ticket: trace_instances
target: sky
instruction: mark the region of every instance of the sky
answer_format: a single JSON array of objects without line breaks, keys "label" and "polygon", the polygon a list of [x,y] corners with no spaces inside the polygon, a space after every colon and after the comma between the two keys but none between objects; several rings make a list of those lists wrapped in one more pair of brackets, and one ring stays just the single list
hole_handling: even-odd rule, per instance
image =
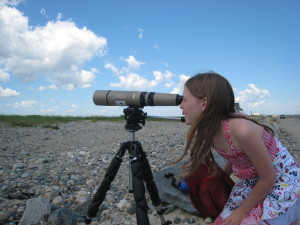
[{"label": "sky", "polygon": [[[235,99],[247,114],[265,114],[269,115],[290,114],[300,114],[300,1],[295,0],[177,0],[22,0],[0,0],[0,114],[11,115],[50,115],[73,116],[110,116],[123,115],[123,106],[96,106],[93,102],[93,93],[97,90],[139,91],[169,93],[182,95],[184,83],[188,78],[198,73],[209,71],[217,72],[228,79],[234,89]],[[181,116],[181,111],[178,106],[152,107],[148,106],[143,109],[148,115],[163,116]]]}]

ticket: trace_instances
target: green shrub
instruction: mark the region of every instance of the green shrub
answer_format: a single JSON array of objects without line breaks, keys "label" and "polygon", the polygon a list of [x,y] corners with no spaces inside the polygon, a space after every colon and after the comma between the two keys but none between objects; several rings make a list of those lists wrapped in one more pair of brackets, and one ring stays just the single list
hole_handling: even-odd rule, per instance
[{"label": "green shrub", "polygon": [[32,127],[39,126],[46,128],[59,129],[58,124],[60,123],[64,123],[80,121],[88,120],[93,122],[102,121],[116,121],[114,122],[124,121],[124,118],[121,116],[117,117],[104,117],[98,116],[82,117],[76,116],[78,117],[66,116],[50,116],[30,115],[26,116],[14,115],[0,115],[0,120],[10,126]]}]

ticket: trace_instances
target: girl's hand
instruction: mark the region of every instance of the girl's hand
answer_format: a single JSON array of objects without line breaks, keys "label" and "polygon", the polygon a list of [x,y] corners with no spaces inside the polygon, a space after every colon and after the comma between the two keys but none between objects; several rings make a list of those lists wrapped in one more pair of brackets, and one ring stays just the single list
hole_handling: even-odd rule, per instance
[{"label": "girl's hand", "polygon": [[244,219],[245,219],[248,214],[240,208],[237,208],[237,209],[233,211],[231,215],[227,218],[226,218],[224,222],[225,222],[224,225],[240,225]]}]

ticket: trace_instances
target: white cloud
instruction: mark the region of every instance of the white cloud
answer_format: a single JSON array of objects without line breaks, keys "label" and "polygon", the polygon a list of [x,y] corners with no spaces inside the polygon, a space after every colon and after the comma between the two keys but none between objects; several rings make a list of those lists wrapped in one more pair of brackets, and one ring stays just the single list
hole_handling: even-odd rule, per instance
[{"label": "white cloud", "polygon": [[184,85],[185,83],[190,77],[186,75],[182,74],[180,75],[179,76],[180,82],[178,84],[172,91],[171,93],[176,94],[182,94],[183,92]]},{"label": "white cloud", "polygon": [[144,29],[140,28],[138,28],[139,33],[138,37],[139,39],[143,39],[144,35]]},{"label": "white cloud", "polygon": [[46,11],[45,8],[42,8],[40,11],[40,12],[42,15],[46,15]]},{"label": "white cloud", "polygon": [[146,64],[144,62],[140,62],[136,60],[134,56],[130,56],[127,58],[122,60],[125,61],[126,61],[128,66],[127,68],[123,68],[123,70],[127,71],[127,70],[129,71],[138,70],[141,66],[142,65]]},{"label": "white cloud", "polygon": [[54,90],[58,90],[59,88],[54,84],[53,84],[49,86],[49,89]]},{"label": "white cloud", "polygon": [[14,90],[8,88],[4,89],[1,87],[0,88],[0,96],[5,97],[15,97],[20,95],[20,93]]},{"label": "white cloud", "polygon": [[[60,89],[54,84],[52,84],[48,86],[39,86],[37,89],[32,87],[29,87],[30,90],[35,91],[44,91],[49,89],[52,90],[56,90]],[[67,88],[67,86],[64,87]]]},{"label": "white cloud", "polygon": [[119,76],[120,82],[118,83],[111,83],[110,85],[113,87],[121,87],[127,89],[141,90],[145,88],[148,88],[154,85],[152,83],[143,77],[135,73],[130,73],[125,76]]},{"label": "white cloud", "polygon": [[44,109],[39,109],[38,112],[44,114],[52,113],[57,111],[59,108],[58,106],[54,106]]},{"label": "white cloud", "polygon": [[17,9],[4,4],[0,4],[0,63],[0,68],[21,80],[25,82],[31,82],[43,75],[47,76],[48,80],[54,84],[59,88],[65,88],[70,87],[74,88],[81,87],[89,87],[95,78],[96,69],[82,70],[84,63],[96,56],[100,56],[105,54],[107,42],[105,38],[96,36],[93,32],[84,27],[79,29],[73,21],[61,21],[61,13],[56,21],[50,21],[44,26],[30,27],[28,23],[28,19]]},{"label": "white cloud", "polygon": [[265,99],[271,96],[270,92],[268,90],[264,89],[260,89],[253,84],[249,84],[247,89],[246,87],[246,89],[239,92],[238,93],[236,98],[235,101],[240,103],[241,106],[244,105],[255,108],[265,103]]},{"label": "white cloud", "polygon": [[132,55],[127,58],[121,58],[121,60],[126,62],[127,63],[127,67],[123,67],[120,69],[119,69],[114,65],[111,63],[107,63],[105,64],[105,68],[111,70],[114,74],[118,75],[122,75],[123,74],[132,72],[136,70],[140,69],[141,65],[143,65],[146,63],[136,60],[134,56],[133,57]]},{"label": "white cloud", "polygon": [[105,66],[105,68],[110,70],[115,74],[119,75],[121,73],[114,65],[110,63],[106,63]]},{"label": "white cloud", "polygon": [[8,82],[10,77],[10,75],[6,72],[5,71],[0,69],[0,82]]},{"label": "white cloud", "polygon": [[37,104],[38,102],[39,101],[31,100],[24,100],[26,101],[18,102],[17,102],[13,104],[7,104],[10,106],[16,108],[30,108]]},{"label": "white cloud", "polygon": [[148,79],[144,77],[133,71],[140,69],[141,65],[145,64],[144,62],[138,61],[134,56],[130,56],[127,58],[121,58],[121,60],[127,62],[127,67],[123,67],[119,69],[111,63],[107,63],[105,64],[105,68],[111,70],[114,74],[118,75],[119,81],[118,83],[113,83],[109,84],[113,87],[117,87],[120,88],[140,90],[152,88],[164,82],[165,82],[164,86],[168,88],[173,87],[174,83],[172,79],[174,76],[173,72],[167,71],[163,72],[159,71],[153,71],[153,79]]},{"label": "white cloud", "polygon": [[17,6],[18,4],[24,1],[25,0],[0,0],[0,6],[3,5]]},{"label": "white cloud", "polygon": [[276,115],[285,114],[300,114],[300,103],[298,102],[266,102],[266,103],[254,109],[256,110],[254,111],[258,111],[259,113],[271,115],[278,114]]},{"label": "white cloud", "polygon": [[171,88],[174,84],[174,83],[175,82],[171,81],[166,83],[163,85],[167,88]]},{"label": "white cloud", "polygon": [[56,17],[57,21],[60,21],[62,18],[62,13],[58,13],[57,18]]},{"label": "white cloud", "polygon": [[166,86],[170,85],[169,86],[173,84],[172,77],[175,75],[170,72],[171,71],[165,71],[167,72],[163,73],[159,71],[153,71],[153,75],[154,79],[149,80],[144,77],[139,75],[136,73],[129,73],[126,75],[119,76],[120,83],[111,83],[110,85],[113,87],[124,88],[130,90],[142,90],[152,88],[158,85],[163,82],[168,82],[164,85]]},{"label": "white cloud", "polygon": [[163,86],[170,88],[168,87],[170,87],[174,84],[173,83],[172,79],[174,75],[174,74],[169,71],[167,71],[164,73],[163,73],[159,71],[153,71],[153,76],[154,74],[155,80],[153,82],[153,86],[155,86],[164,81],[168,82]]},{"label": "white cloud", "polygon": [[40,86],[39,88],[38,86],[38,91],[43,91],[47,89],[47,87],[45,86]]},{"label": "white cloud", "polygon": [[41,15],[45,16],[47,19],[49,17],[46,12],[45,8],[42,8],[40,11]]}]

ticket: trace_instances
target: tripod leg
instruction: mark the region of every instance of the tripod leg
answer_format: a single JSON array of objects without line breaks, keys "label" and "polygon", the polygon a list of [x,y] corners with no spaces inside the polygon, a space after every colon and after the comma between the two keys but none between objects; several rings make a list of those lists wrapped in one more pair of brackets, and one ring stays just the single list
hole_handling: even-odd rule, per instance
[{"label": "tripod leg", "polygon": [[132,175],[132,182],[134,198],[136,203],[136,214],[137,224],[140,225],[150,225],[149,220],[147,214],[148,208],[147,203],[145,198],[145,194],[144,177],[142,169],[142,164],[140,159],[139,158],[139,145],[137,142],[133,142],[130,146],[130,152],[132,159],[131,165]]},{"label": "tripod leg", "polygon": [[91,204],[88,209],[87,218],[85,218],[87,224],[88,222],[88,225],[91,221],[90,217],[91,218],[95,217],[97,212],[105,197],[107,191],[109,190],[111,182],[113,181],[118,171],[122,161],[122,157],[124,156],[127,146],[126,143],[121,144],[121,145],[119,150],[115,156],[112,160],[99,187],[97,190],[96,194],[95,194]]},{"label": "tripod leg", "polygon": [[153,179],[153,175],[152,172],[148,159],[146,158],[146,154],[143,152],[142,147],[140,147],[141,151],[142,168],[144,175],[144,179],[146,183],[147,189],[148,191],[153,205],[156,209],[158,215],[159,215],[161,222],[162,225],[166,225],[171,224],[173,223],[169,221],[165,221],[165,219],[163,215],[165,211],[166,210],[162,208],[162,204],[157,187]]},{"label": "tripod leg", "polygon": [[144,174],[144,178],[146,183],[147,189],[149,191],[150,197],[152,202],[155,207],[161,204],[161,199],[160,201],[158,190],[156,185],[153,179],[153,175],[151,169],[148,159],[147,159],[145,154],[144,151],[141,158],[142,160],[142,169]]}]

